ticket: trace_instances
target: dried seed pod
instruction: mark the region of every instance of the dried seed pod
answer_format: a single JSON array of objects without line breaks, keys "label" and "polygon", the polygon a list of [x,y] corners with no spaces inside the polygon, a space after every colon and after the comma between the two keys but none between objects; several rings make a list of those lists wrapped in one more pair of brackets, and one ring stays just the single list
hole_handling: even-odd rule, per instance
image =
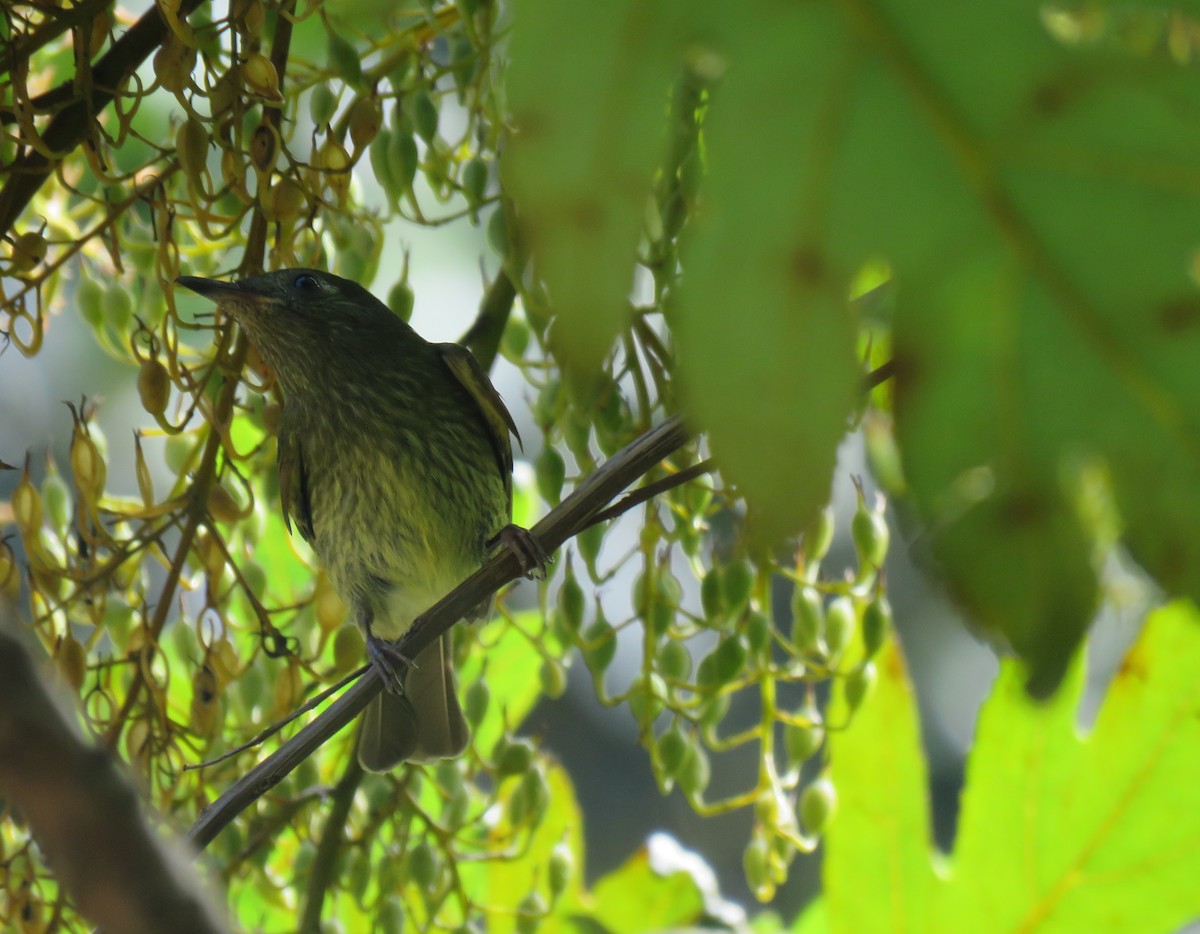
[{"label": "dried seed pod", "polygon": [[264,122],[258,125],[252,133],[249,145],[249,155],[252,163],[257,171],[264,173],[269,172],[273,169],[281,148],[281,142],[278,132],[272,124]]},{"label": "dried seed pod", "polygon": [[344,202],[350,188],[350,156],[340,142],[332,137],[328,137],[318,150],[314,161],[317,168],[323,172],[324,180],[340,205]]},{"label": "dried seed pod", "polygon": [[27,542],[33,539],[41,528],[43,520],[43,511],[41,494],[34,485],[29,473],[28,463],[26,463],[21,479],[14,490],[11,499],[11,505],[14,519],[23,539]]},{"label": "dried seed pod", "polygon": [[363,97],[355,101],[348,114],[348,129],[351,141],[356,152],[360,152],[374,140],[379,132],[383,118],[381,105],[378,100],[372,97]]},{"label": "dried seed pod", "polygon": [[70,462],[76,487],[85,501],[95,501],[103,491],[106,481],[106,464],[98,447],[91,437],[83,420],[76,420],[70,452]]},{"label": "dried seed pod", "polygon": [[188,87],[195,60],[195,51],[181,42],[173,33],[169,33],[153,59],[153,66],[156,77],[163,88],[174,93],[180,93]]},{"label": "dried seed pod", "polygon": [[190,707],[190,724],[194,732],[203,737],[211,737],[217,722],[217,714],[219,710],[219,687],[216,675],[208,665],[204,665],[193,675],[192,688],[193,692]]},{"label": "dried seed pod", "polygon": [[307,206],[307,198],[303,189],[289,176],[280,179],[270,187],[263,204],[264,213],[268,220],[278,222],[286,225],[300,216]]},{"label": "dried seed pod", "polygon": [[259,52],[255,52],[250,54],[240,67],[241,76],[247,87],[254,93],[265,99],[273,101],[282,101],[277,70],[269,58]]},{"label": "dried seed pod", "polygon": [[87,666],[86,651],[83,645],[72,635],[68,634],[59,643],[55,657],[55,661],[59,672],[70,687],[77,693],[81,691],[86,677]]},{"label": "dried seed pod", "polygon": [[144,409],[150,414],[156,417],[164,413],[168,402],[170,383],[168,371],[160,361],[155,358],[143,361],[140,368],[137,383],[138,393]]},{"label": "dried seed pod", "polygon": [[190,117],[180,125],[176,133],[175,141],[180,167],[188,181],[199,187],[207,171],[206,165],[210,140],[208,132],[201,122],[194,117]]},{"label": "dried seed pod", "polygon": [[242,512],[232,494],[222,484],[214,482],[209,488],[207,500],[207,509],[212,518],[220,523],[231,524],[241,518]]}]

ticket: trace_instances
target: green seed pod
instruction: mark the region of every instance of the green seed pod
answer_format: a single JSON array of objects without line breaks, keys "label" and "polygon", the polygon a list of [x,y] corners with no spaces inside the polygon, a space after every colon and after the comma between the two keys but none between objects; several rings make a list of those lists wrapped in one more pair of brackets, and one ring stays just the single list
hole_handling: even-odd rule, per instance
[{"label": "green seed pod", "polygon": [[383,122],[383,114],[380,102],[375,97],[359,97],[351,107],[348,114],[348,132],[355,151],[359,152],[372,143],[379,133]]},{"label": "green seed pod", "polygon": [[410,849],[407,857],[408,869],[408,878],[420,891],[431,891],[437,883],[440,870],[440,860],[437,852],[429,842],[423,839]]},{"label": "green seed pod", "polygon": [[663,777],[669,781],[675,777],[687,758],[690,751],[689,743],[680,729],[677,721],[673,721],[670,726],[657,740],[655,746],[656,758]]},{"label": "green seed pod", "polygon": [[793,643],[800,651],[814,653],[820,650],[822,634],[825,626],[823,602],[820,594],[814,587],[799,585],[793,591],[791,607],[793,617],[791,638]]},{"label": "green seed pod", "polygon": [[155,357],[143,361],[140,367],[137,383],[139,396],[144,409],[150,414],[157,417],[165,412],[169,400],[170,380],[166,367]]},{"label": "green seed pod", "polygon": [[388,173],[401,193],[407,194],[411,191],[420,160],[416,142],[411,132],[398,127],[391,135],[388,154],[390,167]]},{"label": "green seed pod", "polygon": [[774,893],[775,888],[770,867],[770,850],[768,841],[761,833],[755,832],[743,855],[743,870],[748,884],[759,900],[769,900]]},{"label": "green seed pod", "polygon": [[105,318],[105,289],[96,278],[90,276],[79,281],[75,294],[76,303],[85,322],[94,329],[98,329],[102,324]]},{"label": "green seed pod", "polygon": [[467,690],[465,698],[464,713],[467,722],[473,729],[477,729],[486,715],[490,696],[489,690],[482,678],[473,682]]},{"label": "green seed pod", "polygon": [[772,638],[773,628],[770,620],[762,613],[756,611],[750,613],[745,625],[745,633],[748,650],[755,655],[761,655],[769,651]]},{"label": "green seed pod", "polygon": [[469,160],[463,168],[461,178],[461,183],[464,195],[471,206],[477,208],[485,198],[489,177],[488,165],[481,159],[477,157]]},{"label": "green seed pod", "polygon": [[862,622],[862,631],[864,650],[864,655],[869,659],[876,655],[884,643],[892,627],[892,612],[889,601],[883,594],[879,593],[864,607]]},{"label": "green seed pod", "polygon": [[346,673],[361,664],[364,657],[366,648],[364,639],[359,628],[354,625],[342,625],[335,634],[333,646],[334,664],[335,670],[340,673]]},{"label": "green seed pod", "polygon": [[595,675],[603,673],[612,662],[617,648],[615,631],[607,621],[600,617],[584,632],[584,660],[589,670]]},{"label": "green seed pod", "polygon": [[[48,520],[51,527],[57,530],[65,529],[70,519],[72,500],[70,489],[52,464],[43,481],[41,489],[41,511]],[[40,516],[35,526],[41,526]]]},{"label": "green seed pod", "polygon": [[357,86],[361,84],[363,76],[361,59],[359,54],[352,43],[337,34],[329,33],[327,49],[329,65],[340,78],[348,85]]},{"label": "green seed pod", "polygon": [[565,891],[575,872],[575,861],[570,849],[565,843],[559,843],[551,852],[547,867],[547,881],[552,899],[556,899]]},{"label": "green seed pod", "polygon": [[542,694],[552,699],[557,699],[564,694],[567,686],[565,670],[559,663],[550,660],[543,662],[539,672]]},{"label": "green seed pod", "polygon": [[108,325],[118,332],[125,332],[131,323],[134,310],[134,304],[133,299],[126,287],[119,283],[114,283],[105,290],[103,300],[104,318]]},{"label": "green seed pod", "polygon": [[399,895],[389,895],[381,901],[376,917],[377,924],[381,934],[403,934],[405,927],[405,916],[403,902]]},{"label": "green seed pod", "polygon": [[535,890],[526,895],[517,908],[516,927],[518,934],[535,934],[541,928],[543,920],[548,910],[541,895]]},{"label": "green seed pod", "polygon": [[784,744],[789,764],[795,767],[799,766],[819,750],[825,738],[825,732],[822,726],[814,724],[804,726],[792,724],[787,724],[784,729]]},{"label": "green seed pod", "polygon": [[575,575],[573,567],[568,561],[563,582],[558,593],[558,608],[562,619],[571,632],[578,632],[582,626],[586,605],[586,598],[584,592]]},{"label": "green seed pod", "polygon": [[565,463],[562,456],[553,445],[546,444],[535,461],[535,475],[539,492],[544,501],[551,505],[555,505],[560,502],[562,489],[565,479]]},{"label": "green seed pod", "polygon": [[826,556],[833,540],[835,527],[832,506],[825,506],[816,516],[803,533],[802,539],[805,555],[810,562],[817,563]]},{"label": "green seed pod", "polygon": [[328,84],[322,83],[313,87],[309,97],[309,110],[312,121],[318,130],[327,126],[332,119],[337,108],[337,97]]},{"label": "green seed pod", "polygon": [[725,573],[721,575],[721,593],[725,600],[725,609],[732,616],[736,616],[750,600],[750,592],[754,587],[754,571],[750,570],[750,565],[743,561],[732,561],[725,569]]},{"label": "green seed pod", "polygon": [[857,618],[852,599],[840,595],[831,602],[826,613],[824,639],[827,652],[831,660],[839,657],[852,641],[857,624]]},{"label": "green seed pod", "polygon": [[692,661],[689,650],[683,642],[673,639],[667,639],[658,653],[658,669],[665,678],[680,681],[685,681],[691,673]]},{"label": "green seed pod", "polygon": [[527,771],[532,765],[534,751],[532,745],[527,740],[502,738],[497,745],[497,749],[494,753],[495,763],[495,774],[499,777],[521,774]]},{"label": "green seed pod", "polygon": [[396,202],[403,192],[392,175],[391,154],[392,133],[390,129],[382,129],[369,146],[369,159],[376,180],[392,202]]},{"label": "green seed pod", "polygon": [[836,811],[837,801],[836,791],[831,781],[826,777],[821,777],[806,787],[800,796],[798,808],[801,820],[806,831],[811,834],[821,834]]},{"label": "green seed pod", "polygon": [[711,773],[707,755],[700,743],[693,737],[689,736],[689,751],[675,776],[676,784],[687,797],[694,799],[700,796],[708,786]]},{"label": "green seed pod", "polygon": [[488,219],[487,228],[487,238],[490,245],[497,255],[503,259],[508,256],[509,244],[506,222],[502,206],[497,206]]},{"label": "green seed pod", "polygon": [[886,519],[882,511],[868,507],[860,488],[858,507],[851,522],[851,532],[860,568],[865,572],[876,570],[882,566],[886,557],[889,543],[889,531]]},{"label": "green seed pod", "polygon": [[438,131],[439,117],[437,105],[428,89],[423,87],[410,97],[408,102],[410,115],[417,135],[429,145],[436,136]]},{"label": "green seed pod", "polygon": [[846,678],[843,686],[844,694],[848,709],[851,714],[855,712],[870,693],[877,679],[877,670],[875,664],[870,661],[866,661],[857,669],[849,674]]},{"label": "green seed pod", "polygon": [[706,623],[710,626],[718,626],[725,617],[721,575],[719,569],[714,566],[704,576],[701,582],[701,601]]}]

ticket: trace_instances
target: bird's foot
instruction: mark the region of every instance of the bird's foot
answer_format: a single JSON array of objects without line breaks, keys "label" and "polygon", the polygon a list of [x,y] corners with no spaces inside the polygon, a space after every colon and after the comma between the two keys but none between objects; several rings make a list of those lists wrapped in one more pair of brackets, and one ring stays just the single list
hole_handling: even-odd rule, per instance
[{"label": "bird's foot", "polygon": [[367,652],[370,663],[379,673],[386,689],[393,693],[403,693],[403,670],[417,667],[416,663],[400,652],[394,643],[369,634],[366,640]]},{"label": "bird's foot", "polygon": [[488,547],[502,546],[512,553],[517,559],[524,576],[529,579],[545,580],[547,574],[547,565],[552,562],[552,558],[542,547],[538,540],[529,530],[514,524],[508,524],[487,542]]}]

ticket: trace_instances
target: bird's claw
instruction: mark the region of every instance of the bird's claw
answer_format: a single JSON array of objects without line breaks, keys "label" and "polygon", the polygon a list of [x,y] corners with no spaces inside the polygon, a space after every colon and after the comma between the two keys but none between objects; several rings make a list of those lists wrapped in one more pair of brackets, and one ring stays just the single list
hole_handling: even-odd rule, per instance
[{"label": "bird's claw", "polygon": [[370,663],[379,673],[386,689],[393,693],[403,693],[403,679],[401,675],[401,669],[417,668],[416,663],[400,652],[395,644],[371,634],[366,638],[367,652]]},{"label": "bird's claw", "polygon": [[487,543],[489,547],[502,546],[514,555],[517,559],[524,577],[528,579],[546,580],[547,566],[553,559],[543,548],[538,540],[529,530],[514,524],[509,524],[504,527]]}]

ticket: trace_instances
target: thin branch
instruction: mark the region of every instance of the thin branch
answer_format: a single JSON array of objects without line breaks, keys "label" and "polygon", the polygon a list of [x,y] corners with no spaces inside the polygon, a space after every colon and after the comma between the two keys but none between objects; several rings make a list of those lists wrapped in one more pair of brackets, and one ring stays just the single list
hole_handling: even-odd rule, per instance
[{"label": "thin branch", "polygon": [[625,496],[618,502],[592,516],[586,524],[585,528],[616,518],[640,504],[661,494],[708,473],[716,468],[715,459],[709,458],[637,489]]},{"label": "thin branch", "polygon": [[345,839],[345,827],[355,794],[365,774],[358,762],[357,755],[352,752],[348,759],[346,770],[333,791],[332,802],[313,861],[309,870],[304,906],[298,929],[298,934],[319,934],[321,927],[321,910],[328,890],[334,879],[337,857]]},{"label": "thin branch", "polygon": [[875,369],[871,371],[864,377],[863,388],[863,392],[868,392],[895,376],[896,367],[895,360],[893,359],[885,362]]},{"label": "thin branch", "polygon": [[[376,668],[372,668],[328,708],[261,763],[249,771],[201,814],[188,833],[189,840],[202,849],[229,823],[359,714],[383,687]],[[548,554],[587,526],[589,520],[621,491],[683,445],[692,436],[679,417],[675,415],[626,446],[606,462],[530,530]],[[411,659],[506,583],[517,578],[521,572],[517,556],[503,549],[417,620],[397,643],[397,650]]]}]

